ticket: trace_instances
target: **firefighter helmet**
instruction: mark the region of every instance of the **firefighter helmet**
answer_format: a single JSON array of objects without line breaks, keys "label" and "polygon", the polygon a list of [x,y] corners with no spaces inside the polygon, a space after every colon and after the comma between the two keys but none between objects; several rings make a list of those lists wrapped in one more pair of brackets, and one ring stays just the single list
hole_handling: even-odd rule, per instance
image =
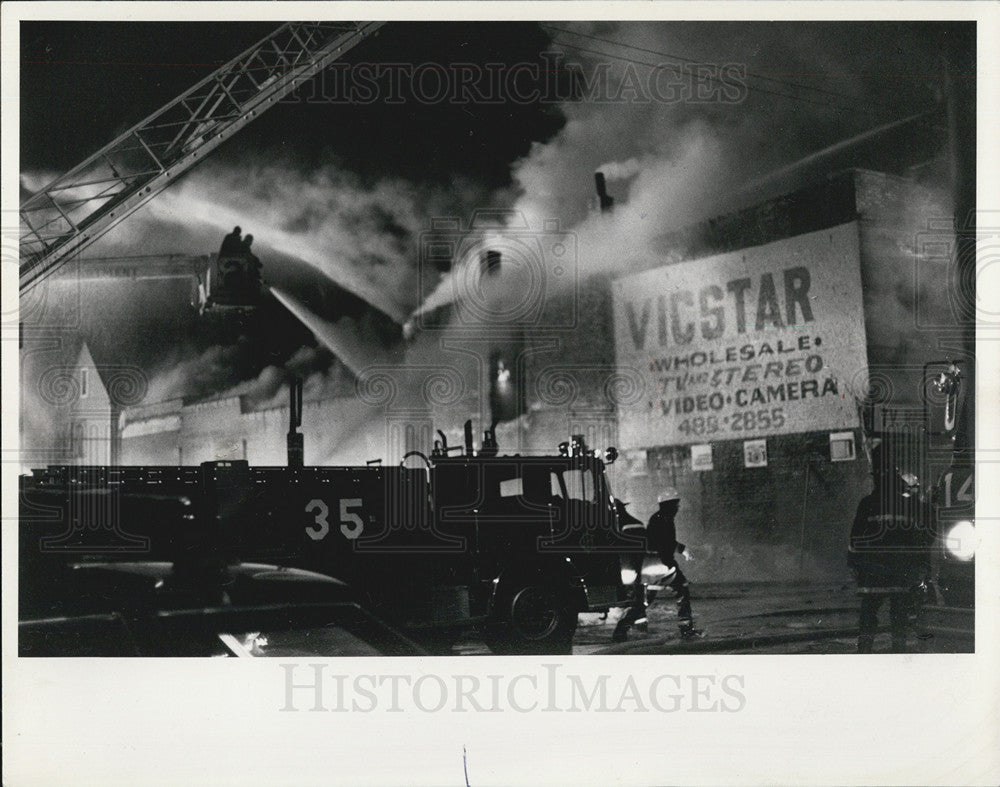
[{"label": "firefighter helmet", "polygon": [[679,500],[680,498],[679,492],[673,487],[667,487],[657,496],[657,502],[662,503],[675,500]]}]

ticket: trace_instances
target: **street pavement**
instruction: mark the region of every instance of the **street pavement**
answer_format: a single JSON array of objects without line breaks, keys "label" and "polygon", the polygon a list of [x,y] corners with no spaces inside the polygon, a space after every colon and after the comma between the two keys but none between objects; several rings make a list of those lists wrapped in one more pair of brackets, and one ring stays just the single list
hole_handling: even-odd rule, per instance
[{"label": "street pavement", "polygon": [[[679,637],[674,600],[670,591],[658,595],[647,611],[648,625],[645,631],[633,626],[626,643],[612,644],[609,640],[622,611],[614,610],[604,619],[596,615],[582,616],[574,643],[573,654],[759,653],[764,654],[855,653],[859,604],[854,585],[847,583],[734,583],[692,586],[692,602],[696,627],[704,633],[698,639],[684,640]],[[907,647],[912,652],[974,652],[973,611],[943,607],[926,607],[920,638],[911,632]],[[875,652],[889,652],[887,603],[881,613],[882,627],[875,643]]]},{"label": "street pavement", "polygon": [[[648,623],[644,630],[633,626],[625,643],[611,643],[612,632],[624,609],[613,609],[606,615],[595,613],[581,614],[573,645],[573,655],[676,654],[716,653],[721,654],[804,654],[809,653],[840,654],[855,653],[859,602],[852,583],[794,583],[702,583],[692,585],[692,603],[696,627],[705,633],[695,640],[682,640],[679,635],[674,597],[669,590],[660,593],[647,610]],[[924,637],[909,636],[910,652],[974,653],[973,610],[928,605],[925,609]],[[488,655],[491,651],[471,632],[452,649],[454,655]],[[881,630],[875,641],[875,652],[890,652],[887,603],[880,613]]]}]

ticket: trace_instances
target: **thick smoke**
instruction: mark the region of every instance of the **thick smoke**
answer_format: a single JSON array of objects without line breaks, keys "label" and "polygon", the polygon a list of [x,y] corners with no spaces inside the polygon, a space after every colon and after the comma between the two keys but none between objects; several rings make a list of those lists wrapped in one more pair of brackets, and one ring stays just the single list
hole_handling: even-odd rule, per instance
[{"label": "thick smoke", "polygon": [[[482,247],[504,248],[504,242],[558,222],[576,253],[577,277],[563,278],[565,286],[577,286],[594,274],[619,276],[648,266],[663,255],[652,242],[668,232],[759,203],[851,166],[893,167],[900,160],[888,146],[872,148],[878,137],[838,147],[837,143],[935,106],[932,79],[881,79],[878,74],[895,73],[935,73],[932,50],[913,28],[873,25],[862,44],[843,27],[820,25],[652,25],[645,23],[559,23],[552,46],[565,49],[567,63],[579,65],[591,95],[559,105],[567,123],[550,141],[534,143],[526,156],[511,165],[517,194],[510,228],[480,234],[413,316],[415,322],[448,303],[463,325],[469,325],[469,304],[484,306],[485,313],[502,313],[519,291],[517,266],[504,266],[498,275],[484,275],[479,256]],[[944,306],[924,282],[914,291],[917,237],[930,218],[948,216],[944,179],[932,170],[928,198],[902,216],[877,216],[893,228],[892,240],[873,234],[874,243],[892,243],[880,257],[886,264],[865,274],[869,344],[876,348],[873,363],[915,364],[921,348],[913,333],[916,302],[939,318]],[[734,66],[746,88],[734,104],[729,95],[706,101],[658,101],[639,95],[653,68],[637,64],[669,60],[654,53],[672,53],[720,70]],[[593,172],[603,172],[615,205],[610,213],[597,212]],[[549,277],[547,295],[560,296],[560,279]],[[919,152],[924,161],[939,153],[932,142]],[[608,57],[582,51],[573,45],[605,51]],[[607,41],[629,43],[633,48],[615,47]]]},{"label": "thick smoke", "polygon": [[[551,219],[574,238],[579,278],[611,272],[618,275],[650,262],[650,241],[663,233],[789,190],[829,168],[830,161],[748,194],[743,186],[814,151],[866,129],[910,113],[917,97],[926,104],[930,89],[916,79],[902,89],[874,80],[871,74],[934,72],[917,58],[916,33],[892,26],[865,26],[864,37],[829,25],[588,23],[560,23],[570,33],[552,31],[553,44],[590,79],[605,65],[609,90],[646,79],[652,69],[640,64],[669,60],[654,53],[671,53],[714,66],[736,65],[749,87],[741,101],[596,100],[587,96],[557,106],[567,122],[551,140],[533,143],[527,155],[511,164],[511,188],[495,193],[469,181],[456,181],[442,189],[391,178],[368,182],[332,163],[309,172],[286,160],[247,161],[238,167],[204,163],[91,248],[88,255],[212,252],[234,224],[253,234],[269,281],[283,292],[288,271],[306,269],[317,285],[330,283],[351,293],[396,323],[465,298],[495,310],[508,309],[519,271],[508,265],[494,278],[483,278],[479,252],[525,230],[540,231]],[[190,345],[153,359],[148,400],[239,393],[262,403],[283,403],[285,381],[294,360],[260,364],[241,379],[234,377],[234,360],[242,351],[239,340],[206,348]],[[325,347],[307,372],[306,398],[342,390],[343,376],[384,359],[382,343],[364,344],[369,325],[311,305],[312,329]],[[443,278],[421,259],[421,241],[435,216],[467,218],[478,208],[512,207],[518,217],[516,230],[497,227],[479,233]],[[439,334],[418,337],[407,349],[407,364],[453,363],[455,356],[439,352]],[[593,172],[603,170],[616,203],[612,214],[595,211]],[[172,306],[153,301],[136,318],[135,331],[156,331],[156,314]],[[27,189],[43,185],[44,178],[27,173],[21,179]],[[123,304],[97,296],[98,308],[110,312]],[[760,79],[760,74],[810,86],[804,89]],[[582,51],[571,44],[606,51],[610,57]],[[796,101],[763,92],[757,88],[794,95]],[[463,366],[471,388],[481,382]],[[615,47],[605,41],[622,41],[636,48]],[[572,32],[606,39],[599,43]]]},{"label": "thick smoke", "polygon": [[632,178],[641,171],[641,165],[638,158],[633,157],[623,161],[611,161],[600,165],[597,169],[600,172],[609,180],[624,180]]},{"label": "thick smoke", "polygon": [[[912,36],[895,27],[871,30],[871,46],[859,46],[847,32],[821,25],[653,25],[646,23],[565,23],[554,34],[554,47],[564,46],[568,63],[579,62],[583,74],[595,82],[602,64],[607,68],[608,96],[627,100],[565,102],[562,107],[568,123],[551,142],[534,145],[529,155],[515,164],[512,172],[522,194],[515,207],[536,227],[553,218],[578,234],[582,272],[619,271],[621,265],[657,235],[787,192],[837,166],[853,165],[851,159],[825,159],[761,188],[746,190],[746,185],[815,151],[887,121],[911,114],[911,109],[895,111],[892,106],[914,92],[926,108],[933,105],[930,87],[912,79],[900,91],[899,80],[878,81],[864,72],[899,61]],[[728,67],[743,76],[729,79],[746,86],[743,92],[713,91],[709,82],[705,100],[665,101],[641,94],[654,69],[641,63],[669,62],[666,53],[702,62],[708,73],[725,73]],[[616,202],[612,217],[595,217],[591,209],[594,171],[603,171]],[[889,36],[897,43],[880,54],[879,47]],[[578,50],[573,45],[605,51],[609,57]],[[681,88],[695,89],[695,79],[680,80]],[[615,47],[606,41],[621,41],[634,48]],[[915,62],[899,62],[912,71]],[[574,33],[605,39],[598,42]]]},{"label": "thick smoke", "polygon": [[[255,236],[255,249],[265,264],[265,276],[270,283],[306,292],[320,292],[323,287],[341,289],[393,322],[401,323],[417,304],[420,235],[438,215],[464,215],[489,200],[481,188],[457,178],[447,188],[418,185],[399,180],[378,180],[370,184],[332,164],[307,173],[288,161],[248,162],[236,169],[206,162],[86,250],[84,257],[172,254],[202,255],[216,251],[222,236],[238,225]],[[206,350],[176,336],[162,347],[144,347],[148,374],[153,377],[147,402],[163,396],[197,397],[224,391],[241,381],[235,378],[231,362],[238,348],[230,339]],[[116,326],[121,336],[156,336],[165,316],[189,324],[194,320],[185,283],[143,283],[98,282],[84,285],[86,308],[95,314],[118,315],[129,324]],[[346,318],[337,312],[321,315],[329,321],[352,323],[344,328],[353,335],[365,332],[367,317]],[[28,193],[49,183],[51,173],[23,173],[20,181]],[[50,299],[60,294],[52,287],[46,295]]]},{"label": "thick smoke", "polygon": [[[88,249],[86,257],[138,254],[205,254],[216,250],[223,235],[237,225],[255,237],[255,248],[310,265],[321,277],[352,293],[399,323],[415,307],[417,259],[420,234],[429,226],[431,217],[462,214],[485,203],[489,196],[473,185],[456,178],[448,188],[421,186],[400,180],[381,180],[368,184],[334,164],[304,172],[289,161],[273,160],[266,162],[249,161],[237,168],[204,163]],[[48,173],[25,173],[20,180],[25,191],[34,191],[52,179]]]},{"label": "thick smoke", "polygon": [[[869,30],[870,46],[859,45],[847,31],[826,25],[581,23],[552,27],[553,49],[564,51],[567,64],[579,66],[587,94],[559,105],[567,122],[552,140],[532,144],[529,154],[512,164],[516,216],[535,232],[554,221],[575,236],[580,276],[598,273],[626,273],[635,262],[648,262],[650,241],[661,234],[785,193],[840,166],[852,165],[850,157],[819,159],[814,166],[791,170],[785,177],[748,189],[748,184],[833,143],[913,111],[893,108],[916,92],[927,105],[932,99],[928,86],[914,80],[903,89],[866,76],[865,71],[898,62],[902,71],[913,68],[912,33],[890,26]],[[648,88],[656,63],[682,63],[668,54],[695,61],[709,73],[728,73],[731,82],[746,89],[712,94],[712,80],[707,81],[708,98],[694,96],[698,81],[689,75],[678,77],[677,101],[660,86],[659,100]],[[419,308],[420,314],[462,297],[477,261],[469,257],[458,259],[454,270]],[[610,216],[595,213],[593,172],[603,171],[616,204]]]},{"label": "thick smoke", "polygon": [[[706,206],[732,189],[733,165],[729,147],[717,130],[704,121],[694,120],[676,126],[675,133],[647,150],[638,150],[635,143],[622,138],[619,113],[574,105],[565,107],[571,118],[560,134],[547,145],[536,144],[529,155],[513,165],[513,176],[522,193],[514,205],[517,226],[482,234],[482,238],[469,244],[467,253],[456,260],[451,272],[418,310],[417,315],[454,301],[483,299],[492,315],[509,313],[504,301],[522,291],[524,283],[512,280],[523,275],[523,266],[502,266],[499,277],[481,276],[479,254],[485,248],[516,249],[526,227],[537,233],[554,223],[573,236],[569,245],[577,256],[569,261],[578,275],[548,279],[550,296],[563,294],[561,283],[568,287],[597,273],[625,273],[632,264],[648,263],[650,240],[672,228],[678,228],[706,217]],[[613,167],[616,205],[613,214],[601,214],[593,209],[594,174],[610,157],[620,154],[629,156]],[[644,106],[638,113],[662,113]],[[547,267],[552,262],[544,258],[541,263]]]}]

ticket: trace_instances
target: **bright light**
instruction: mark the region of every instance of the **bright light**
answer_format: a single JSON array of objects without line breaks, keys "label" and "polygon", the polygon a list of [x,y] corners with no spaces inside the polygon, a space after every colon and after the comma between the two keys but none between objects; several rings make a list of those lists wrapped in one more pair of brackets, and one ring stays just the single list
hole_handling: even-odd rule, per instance
[{"label": "bright light", "polygon": [[642,573],[643,582],[651,589],[662,589],[668,585],[676,570],[676,567],[667,567],[658,557],[648,556],[644,562]]},{"label": "bright light", "polygon": [[975,531],[973,522],[966,520],[956,522],[947,534],[945,544],[950,553],[959,560],[967,561],[973,559],[975,552]]},{"label": "bright light", "polygon": [[635,570],[624,566],[621,570],[621,581],[623,585],[630,586],[636,581],[637,575]]}]

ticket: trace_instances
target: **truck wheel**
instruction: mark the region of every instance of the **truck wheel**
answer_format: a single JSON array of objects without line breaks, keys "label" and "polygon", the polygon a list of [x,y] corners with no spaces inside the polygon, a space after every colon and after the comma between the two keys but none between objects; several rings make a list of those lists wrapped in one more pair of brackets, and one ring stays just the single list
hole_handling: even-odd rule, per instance
[{"label": "truck wheel", "polygon": [[498,597],[495,607],[497,622],[489,625],[484,633],[484,640],[493,653],[508,654],[567,655],[571,653],[572,641],[577,622],[577,612],[561,589],[545,585],[522,584]]}]

